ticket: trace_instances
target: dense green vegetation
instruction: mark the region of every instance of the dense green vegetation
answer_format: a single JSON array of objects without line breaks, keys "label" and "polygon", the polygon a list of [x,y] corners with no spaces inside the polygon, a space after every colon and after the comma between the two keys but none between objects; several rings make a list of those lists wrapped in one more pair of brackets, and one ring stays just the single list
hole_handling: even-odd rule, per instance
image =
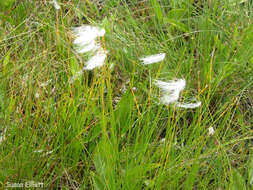
[{"label": "dense green vegetation", "polygon": [[[252,154],[253,124],[253,5],[251,0],[238,1],[234,0],[142,0],[108,0],[100,4],[95,0],[65,0],[59,1],[61,9],[56,11],[51,1],[38,0],[6,0],[0,2],[0,125],[2,139],[0,146],[0,187],[10,183],[24,183],[28,181],[41,182],[50,189],[58,187],[65,189],[127,189],[253,189],[253,159]],[[74,74],[83,67],[86,54],[82,58],[74,51],[72,43],[74,38],[71,28],[85,24],[104,27],[107,33],[99,39],[108,53],[105,65],[92,71],[85,71],[81,77],[70,85],[69,81]],[[154,79],[170,80],[183,77],[187,82],[186,88],[181,94],[180,99],[185,102],[194,97],[202,102],[201,107],[194,109],[184,109],[158,104],[160,91],[153,83]],[[145,66],[140,63],[139,57],[165,52],[167,57],[163,62]],[[215,130],[214,134],[208,133],[211,127]]]}]

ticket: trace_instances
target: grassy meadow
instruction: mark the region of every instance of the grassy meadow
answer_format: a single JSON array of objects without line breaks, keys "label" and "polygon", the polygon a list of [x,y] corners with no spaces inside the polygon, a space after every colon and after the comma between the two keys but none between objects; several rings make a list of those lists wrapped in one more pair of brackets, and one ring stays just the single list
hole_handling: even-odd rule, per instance
[{"label": "grassy meadow", "polygon": [[[253,0],[110,0],[98,2],[98,0],[58,0],[61,9],[56,10],[51,0],[0,0],[0,7],[0,188],[9,188],[11,184],[42,183],[45,189],[63,189],[130,190],[153,189],[157,190],[170,189],[223,189],[240,190],[253,188],[253,25]],[[82,25],[100,26],[106,30],[104,37],[97,38],[107,52],[106,63],[101,67],[90,71],[86,71],[72,83],[68,81],[82,68],[89,57],[89,53],[80,55],[75,50],[72,43],[75,38],[71,28]],[[166,81],[184,77],[187,86],[180,94],[180,102],[190,102],[194,99],[201,101],[201,106],[194,109],[185,109],[158,103],[161,92],[153,83],[155,79]],[[140,57],[165,52],[167,57],[161,62],[143,66]],[[36,189],[36,186],[26,188]]]}]

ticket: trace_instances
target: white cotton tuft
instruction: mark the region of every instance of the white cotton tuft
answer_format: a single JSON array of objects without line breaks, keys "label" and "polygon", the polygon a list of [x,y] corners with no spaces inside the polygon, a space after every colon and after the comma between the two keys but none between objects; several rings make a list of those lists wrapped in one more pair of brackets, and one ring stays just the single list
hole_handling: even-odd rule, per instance
[{"label": "white cotton tuft", "polygon": [[0,134],[0,146],[1,144],[5,139],[6,133],[6,127]]},{"label": "white cotton tuft", "polygon": [[52,0],[53,3],[56,10],[59,10],[60,8],[60,6],[58,2],[56,1],[58,0]]},{"label": "white cotton tuft", "polygon": [[93,26],[87,25],[83,25],[85,26],[76,27],[72,29],[73,34],[77,37],[76,38],[73,42],[75,46],[77,53],[82,54],[87,52],[91,52],[95,53],[85,64],[81,71],[77,72],[70,80],[70,83],[72,83],[81,75],[82,75],[85,70],[91,70],[97,67],[101,67],[105,62],[106,57],[106,53],[99,43],[100,42],[96,42],[96,37],[100,37],[105,35],[105,29]]},{"label": "white cotton tuft", "polygon": [[186,83],[185,79],[177,79],[177,80],[166,82],[158,80],[156,80],[154,81],[156,86],[160,88],[162,92],[162,97],[161,95],[160,100],[161,104],[170,105],[168,104],[175,103],[173,104],[177,107],[189,109],[190,108],[196,108],[202,105],[200,101],[195,103],[182,103],[178,102],[178,101],[180,94],[181,91],[185,89]]},{"label": "white cotton tuft", "polygon": [[[50,151],[48,151],[43,154],[42,156],[46,156],[54,152],[54,150]],[[41,153],[45,151],[43,149],[39,149],[39,150],[32,151],[35,153]]]},{"label": "white cotton tuft", "polygon": [[38,149],[40,150],[35,150],[32,152],[37,153],[42,153],[43,151],[43,149]]},{"label": "white cotton tuft", "polygon": [[84,53],[91,51],[94,51],[98,49],[99,47],[100,49],[100,45],[98,44],[96,44],[95,40],[91,41],[90,43],[83,45],[78,46],[76,49],[77,52],[81,54]]},{"label": "white cotton tuft", "polygon": [[80,35],[78,36],[86,34],[87,35],[93,33],[93,35],[97,36],[95,37],[104,36],[105,34],[105,29],[99,27],[87,25],[85,25],[81,26],[72,28],[74,29],[72,30],[75,35]]},{"label": "white cotton tuft", "polygon": [[94,56],[93,56],[86,62],[84,67],[80,71],[76,72],[74,76],[70,79],[70,84],[71,84],[79,77],[83,74],[84,70],[93,70],[94,68],[103,66],[105,62],[106,56],[106,54],[103,49],[99,49],[101,50],[98,50]]},{"label": "white cotton tuft", "polygon": [[97,51],[95,55],[90,58],[86,63],[86,66],[82,69],[87,70],[91,70],[97,67],[102,67],[100,66],[104,65],[106,57],[106,53],[100,50],[101,51]]},{"label": "white cotton tuft", "polygon": [[36,92],[35,97],[36,99],[40,97],[38,96],[40,96],[38,92]]},{"label": "white cotton tuft", "polygon": [[46,156],[53,153],[54,151],[53,149],[52,151],[48,151],[41,156]]},{"label": "white cotton tuft", "polygon": [[161,62],[163,59],[164,61],[164,59],[166,55],[165,53],[160,53],[158,54],[157,54],[141,58],[140,59],[144,65],[146,65],[154,63]]},{"label": "white cotton tuft", "polygon": [[164,144],[166,140],[167,139],[163,138],[159,141],[160,144]]},{"label": "white cotton tuft", "polygon": [[160,102],[163,104],[168,105],[172,103],[177,101],[179,99],[180,91],[173,91],[173,92],[165,94],[162,95],[160,99]]},{"label": "white cotton tuft", "polygon": [[166,82],[158,80],[155,80],[155,85],[161,89],[162,91],[162,95],[160,99],[160,102],[163,104],[167,105],[177,101],[179,98],[180,93],[185,87],[186,83],[184,79],[178,79],[178,80]]},{"label": "white cotton tuft", "polygon": [[178,103],[180,102],[176,103],[176,107],[184,108],[188,109],[200,107],[201,106],[201,102],[199,101],[200,102],[192,103]]},{"label": "white cotton tuft", "polygon": [[178,79],[178,80],[166,82],[158,80],[155,80],[155,85],[160,88],[163,92],[167,93],[168,92],[175,91],[179,91],[179,92],[183,90],[185,88],[186,84],[186,83],[185,79]]},{"label": "white cotton tuft", "polygon": [[209,127],[208,132],[209,135],[214,135],[215,131],[213,128],[214,127]]},{"label": "white cotton tuft", "polygon": [[90,43],[98,37],[100,36],[104,36],[105,32],[106,31],[102,28],[100,28],[93,26],[86,25],[84,26],[77,27],[72,30],[74,34],[75,35],[77,36],[73,43],[74,44],[78,46],[82,46],[86,45]]}]

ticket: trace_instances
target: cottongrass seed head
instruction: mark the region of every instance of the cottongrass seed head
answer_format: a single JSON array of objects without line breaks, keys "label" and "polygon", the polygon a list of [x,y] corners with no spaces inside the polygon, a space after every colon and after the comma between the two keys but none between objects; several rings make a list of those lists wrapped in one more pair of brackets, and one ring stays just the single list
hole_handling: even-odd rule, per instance
[{"label": "cottongrass seed head", "polygon": [[58,0],[52,0],[52,2],[56,10],[59,10],[60,8],[60,6],[58,2],[56,1]]},{"label": "cottongrass seed head", "polygon": [[156,86],[162,90],[162,97],[161,95],[160,101],[161,103],[167,105],[177,101],[179,98],[180,93],[185,87],[186,83],[184,79],[177,79],[177,80],[166,82],[158,80],[156,80],[154,81]]},{"label": "cottongrass seed head", "polygon": [[186,84],[186,83],[185,79],[178,79],[176,80],[172,80],[168,82],[166,82],[158,80],[154,80],[156,86],[162,90],[162,92],[167,93],[171,93],[173,91],[179,91],[179,92],[183,90],[185,88]]},{"label": "cottongrass seed head", "polygon": [[93,70],[94,68],[103,66],[105,62],[106,56],[106,52],[105,54],[104,50],[101,50],[97,51],[95,55],[90,58],[86,63],[86,66],[82,69],[87,70]]},{"label": "cottongrass seed head", "polygon": [[6,128],[1,131],[0,132],[0,146],[5,139],[6,135],[6,134]]},{"label": "cottongrass seed head", "polygon": [[146,65],[155,63],[163,61],[166,55],[165,53],[160,53],[158,54],[154,54],[156,55],[147,56],[139,59],[142,61],[142,64]]},{"label": "cottongrass seed head", "polygon": [[92,70],[97,67],[100,67],[105,64],[106,54],[107,53],[96,40],[97,37],[100,37],[105,35],[105,29],[93,26],[87,25],[83,25],[85,26],[76,27],[72,29],[72,31],[76,37],[76,39],[72,42],[75,46],[77,53],[82,54],[87,52],[91,52],[95,53],[85,64],[81,71],[77,72],[70,80],[70,83],[73,83],[79,76],[83,74],[84,70]]},{"label": "cottongrass seed head", "polygon": [[102,47],[97,43],[96,42],[94,39],[93,41],[92,41],[87,44],[80,45],[76,47],[76,49],[77,53],[81,53],[80,54],[89,52],[90,51],[94,51]]},{"label": "cottongrass seed head", "polygon": [[176,108],[177,107],[183,108],[190,109],[196,108],[201,106],[201,102],[199,101],[200,102],[192,103],[181,103],[177,102],[176,104]]},{"label": "cottongrass seed head", "polygon": [[77,38],[73,41],[73,45],[74,44],[78,46],[83,46],[88,45],[94,40],[98,37],[104,36],[105,32],[105,29],[93,26],[87,25],[83,25],[85,26],[76,27],[72,29],[72,31],[76,37]]},{"label": "cottongrass seed head", "polygon": [[177,101],[179,99],[180,91],[175,91],[170,93],[164,94],[160,97],[160,103],[163,104],[168,105],[172,103]]},{"label": "cottongrass seed head", "polygon": [[156,86],[160,88],[162,92],[162,96],[160,98],[160,103],[163,104],[168,105],[173,103],[174,105],[174,106],[182,108],[191,109],[201,106],[201,102],[199,101],[195,103],[184,103],[178,102],[180,96],[180,92],[185,89],[186,83],[185,79],[177,79],[177,80],[166,82],[158,80],[156,80],[154,81]]},{"label": "cottongrass seed head", "polygon": [[215,131],[213,127],[209,127],[208,132],[208,134],[212,136],[213,134],[214,136]]}]

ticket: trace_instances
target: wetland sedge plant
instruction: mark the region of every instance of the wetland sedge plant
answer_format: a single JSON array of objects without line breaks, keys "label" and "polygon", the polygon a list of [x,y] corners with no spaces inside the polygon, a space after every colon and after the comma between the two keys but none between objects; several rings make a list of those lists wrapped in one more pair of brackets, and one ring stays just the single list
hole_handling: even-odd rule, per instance
[{"label": "wetland sedge plant", "polygon": [[[215,0],[206,1],[126,0],[25,0],[0,0],[0,66],[1,85],[0,92],[0,169],[0,189],[7,189],[12,186],[17,189],[35,189],[35,184],[43,184],[43,189],[102,189],[114,190],[121,189],[207,189],[253,189],[253,156],[252,152],[253,132],[253,28],[252,1],[248,0],[244,3],[234,0],[221,1]],[[96,2],[102,2],[103,6],[101,10]],[[26,182],[30,187],[25,188]],[[20,184],[24,187],[15,187]]]}]

